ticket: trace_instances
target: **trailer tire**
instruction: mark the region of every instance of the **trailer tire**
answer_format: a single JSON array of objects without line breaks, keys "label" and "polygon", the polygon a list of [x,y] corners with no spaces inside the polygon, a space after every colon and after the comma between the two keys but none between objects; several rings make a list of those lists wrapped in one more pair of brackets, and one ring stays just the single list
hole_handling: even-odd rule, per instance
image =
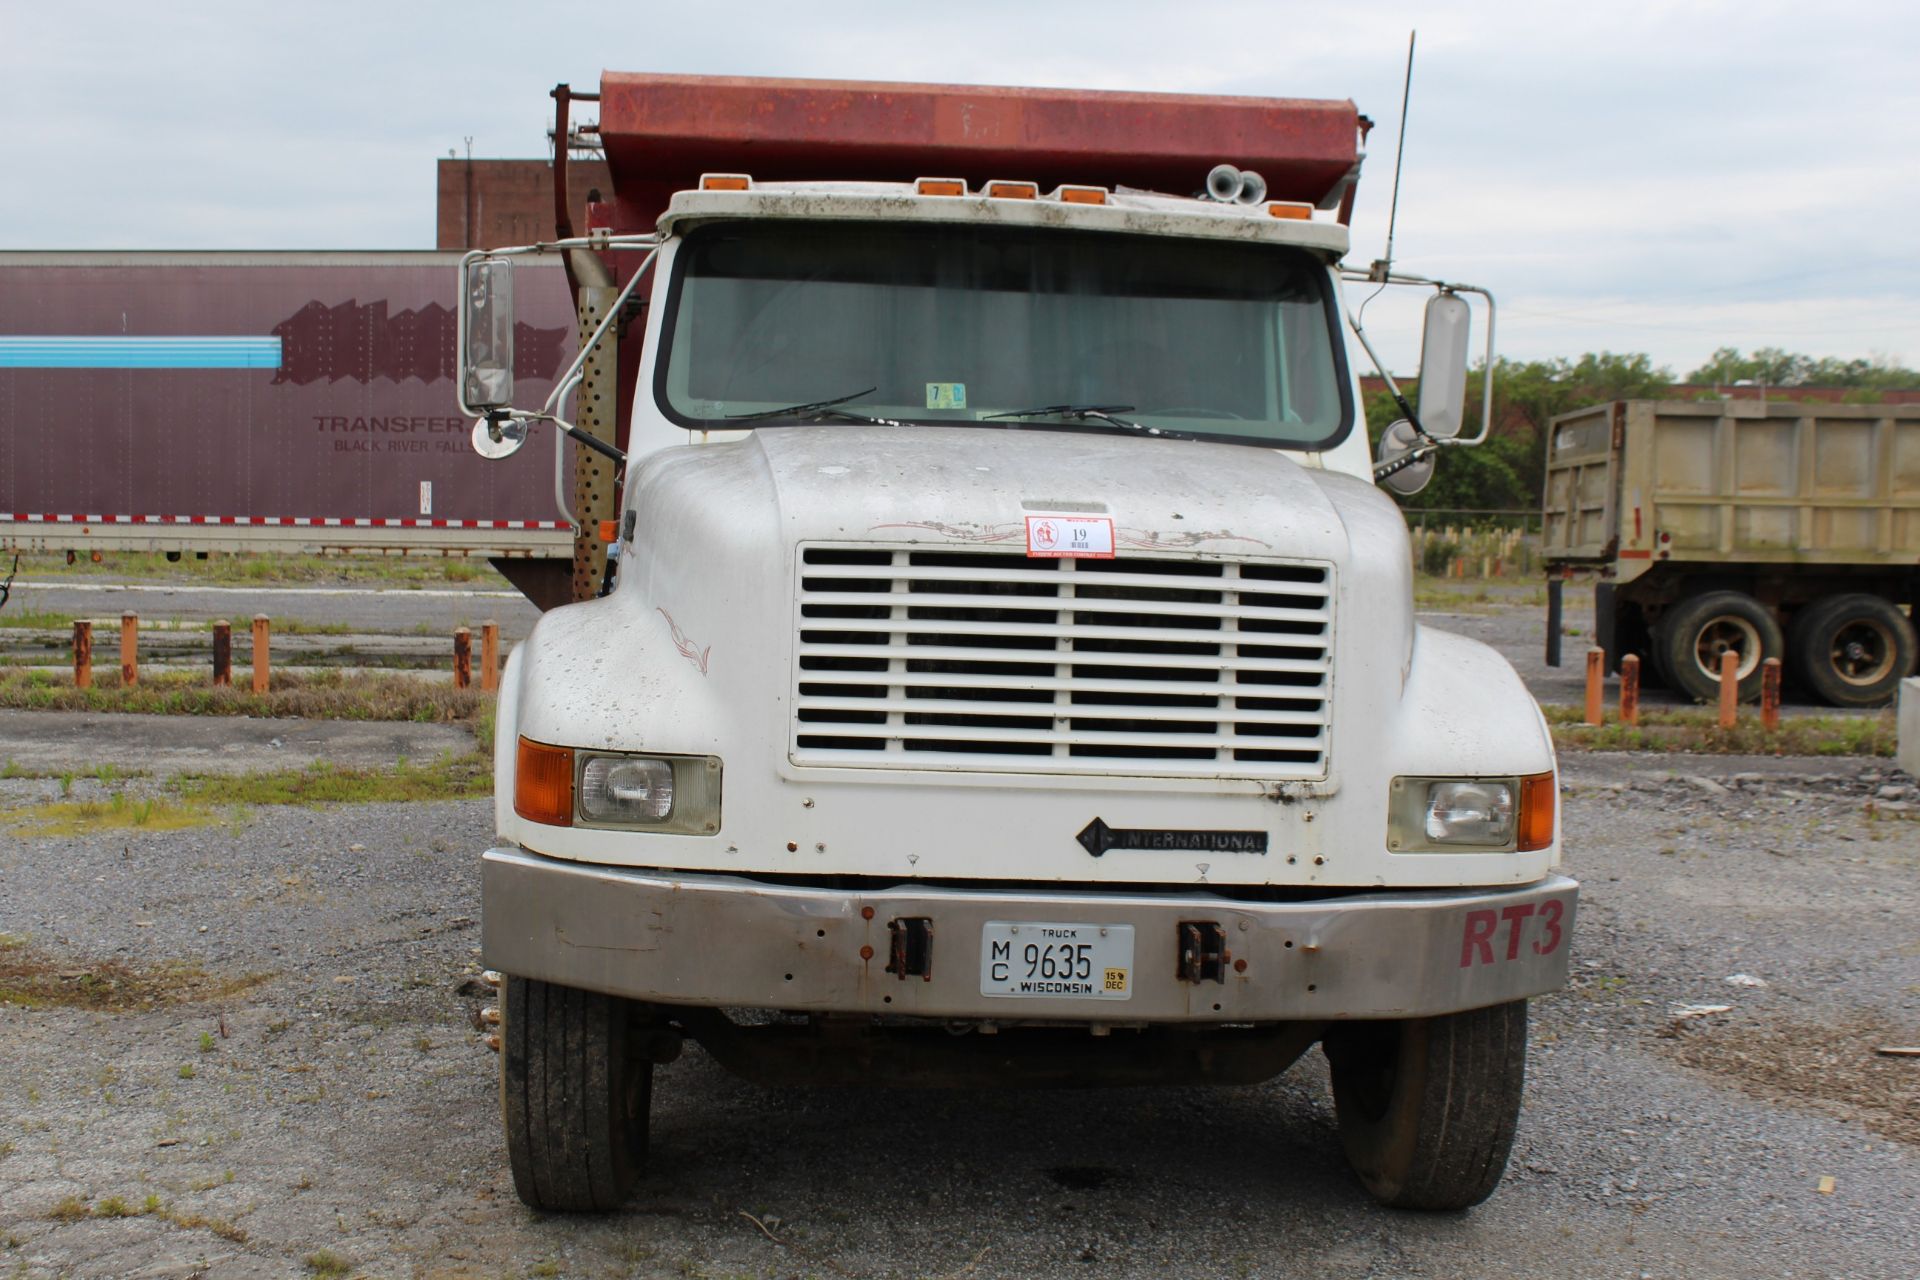
[{"label": "trailer tire", "polygon": [[1867,707],[1885,704],[1895,695],[1901,681],[1914,667],[1917,644],[1913,625],[1891,601],[1869,593],[1851,593],[1819,600],[1804,611],[1793,628],[1795,643],[1789,651],[1804,682],[1818,697],[1834,706]]},{"label": "trailer tire", "polygon": [[1730,650],[1739,653],[1738,694],[1743,702],[1759,698],[1765,658],[1782,656],[1784,642],[1779,625],[1760,602],[1740,591],[1712,591],[1673,607],[1662,621],[1655,640],[1672,688],[1701,702],[1714,702],[1719,696],[1719,655]]},{"label": "trailer tire", "polygon": [[1340,1136],[1348,1163],[1372,1197],[1388,1207],[1428,1211],[1461,1210],[1482,1202],[1494,1191],[1504,1173],[1523,1097],[1528,1003],[1521,1001],[1424,1019],[1338,1024],[1322,1041],[1330,1066]]},{"label": "trailer tire", "polygon": [[619,1208],[627,1199],[645,1163],[653,1063],[636,1051],[631,1001],[511,975],[504,977],[501,993],[501,1109],[516,1194],[531,1208],[562,1212],[604,1212]]}]

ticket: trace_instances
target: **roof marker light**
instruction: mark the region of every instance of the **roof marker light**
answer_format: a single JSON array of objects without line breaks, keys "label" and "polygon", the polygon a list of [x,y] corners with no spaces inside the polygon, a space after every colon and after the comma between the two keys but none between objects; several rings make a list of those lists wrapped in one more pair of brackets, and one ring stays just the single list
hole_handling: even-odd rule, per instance
[{"label": "roof marker light", "polygon": [[1102,187],[1071,185],[1061,185],[1054,194],[1054,198],[1063,203],[1102,205],[1107,204],[1109,191]]},{"label": "roof marker light", "polygon": [[965,180],[950,178],[935,178],[923,177],[916,181],[916,194],[924,196],[964,196],[967,192]]},{"label": "roof marker light", "polygon": [[991,198],[1016,199],[1038,199],[1038,185],[1030,181],[995,180],[987,182],[984,193]]},{"label": "roof marker light", "polygon": [[707,191],[721,190],[726,191],[742,191],[751,189],[752,181],[750,176],[742,174],[703,174],[700,180],[700,189]]},{"label": "roof marker light", "polygon": [[1311,220],[1313,205],[1306,203],[1276,201],[1267,203],[1267,211],[1269,215],[1276,218],[1296,220]]}]

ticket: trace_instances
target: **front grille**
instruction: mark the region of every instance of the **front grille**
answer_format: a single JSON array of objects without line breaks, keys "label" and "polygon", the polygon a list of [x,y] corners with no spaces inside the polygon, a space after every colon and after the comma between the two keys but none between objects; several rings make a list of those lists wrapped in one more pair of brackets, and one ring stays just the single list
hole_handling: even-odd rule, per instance
[{"label": "front grille", "polygon": [[802,549],[799,578],[792,760],[809,765],[957,769],[1043,773],[1312,778],[1325,776],[1330,718],[1331,570],[1322,563],[1197,561],[1166,558],[1031,559],[1020,554],[811,546]]}]

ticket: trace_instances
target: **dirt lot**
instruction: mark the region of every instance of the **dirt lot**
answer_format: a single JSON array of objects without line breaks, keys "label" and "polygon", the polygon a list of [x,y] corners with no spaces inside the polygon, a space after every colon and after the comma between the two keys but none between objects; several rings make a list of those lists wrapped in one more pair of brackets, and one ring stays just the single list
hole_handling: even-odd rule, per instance
[{"label": "dirt lot", "polygon": [[[1920,1060],[1877,1057],[1875,1045],[1920,1043],[1920,799],[1905,778],[1862,763],[1572,756],[1567,763],[1570,869],[1586,882],[1571,990],[1536,1002],[1528,1103],[1507,1183],[1489,1204],[1462,1216],[1412,1217],[1372,1207],[1343,1170],[1318,1053],[1274,1083],[1245,1089],[1057,1092],[767,1091],[736,1082],[695,1049],[657,1076],[653,1169],[626,1213],[599,1220],[538,1217],[514,1199],[495,1118],[494,1056],[475,1045],[477,865],[492,824],[484,802],[259,809],[192,830],[53,838],[0,835],[0,1043],[0,1276],[1109,1276],[1913,1276],[1913,1206],[1920,1201]],[[0,780],[0,809],[53,798],[57,780]],[[1725,1012],[1675,1019],[1677,1004],[1730,1005]]]}]

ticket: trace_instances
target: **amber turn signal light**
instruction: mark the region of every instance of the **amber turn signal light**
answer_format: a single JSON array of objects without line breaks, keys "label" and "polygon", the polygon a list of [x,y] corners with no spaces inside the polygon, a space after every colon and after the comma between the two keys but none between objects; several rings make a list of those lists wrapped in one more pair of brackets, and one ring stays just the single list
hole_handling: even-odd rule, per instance
[{"label": "amber turn signal light", "polygon": [[1523,852],[1542,850],[1552,846],[1557,826],[1557,783],[1555,774],[1550,772],[1520,778],[1519,812],[1516,833],[1516,851]]},{"label": "amber turn signal light", "polygon": [[574,803],[574,754],[571,748],[552,746],[522,737],[518,739],[514,790],[514,808],[517,815],[527,820],[548,825],[572,826]]}]

